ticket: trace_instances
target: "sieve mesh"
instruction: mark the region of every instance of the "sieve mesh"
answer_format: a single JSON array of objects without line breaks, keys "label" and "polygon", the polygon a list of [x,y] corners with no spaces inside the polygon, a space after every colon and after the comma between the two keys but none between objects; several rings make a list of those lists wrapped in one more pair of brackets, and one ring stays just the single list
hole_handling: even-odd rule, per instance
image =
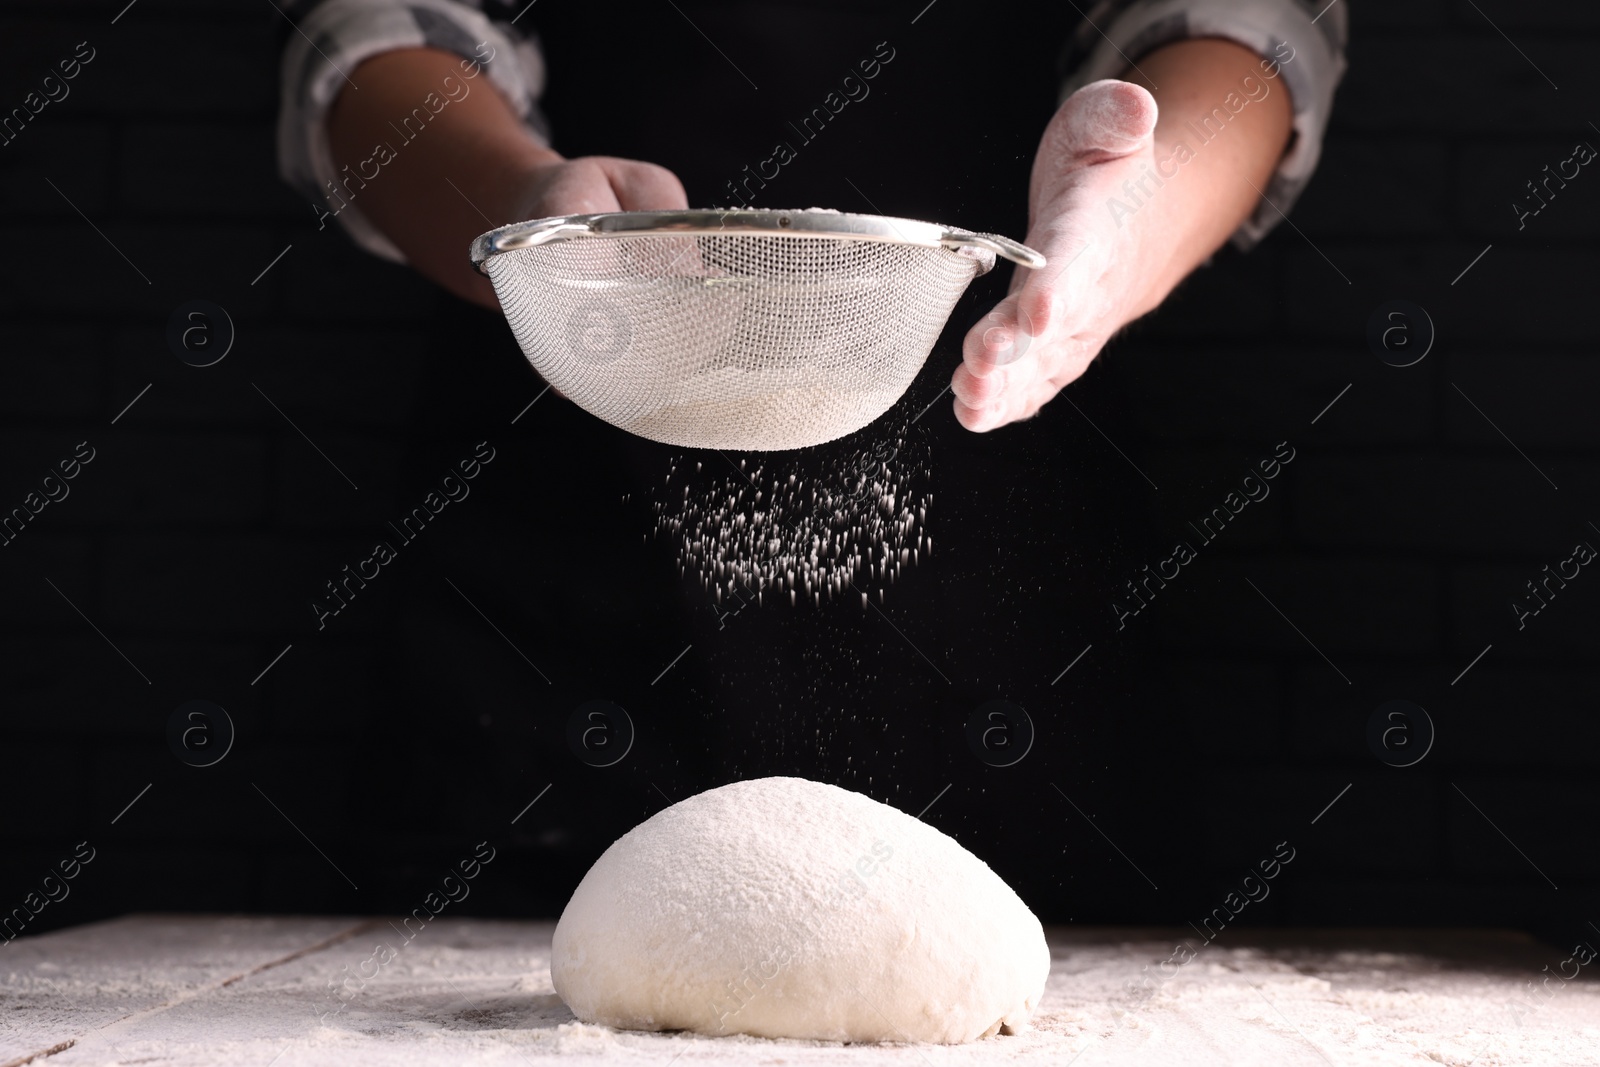
[{"label": "sieve mesh", "polygon": [[914,380],[962,292],[983,265],[975,256],[947,248],[819,236],[656,234],[555,241],[494,254],[484,262],[510,327],[528,360],[551,385],[585,410],[641,437],[684,447],[779,451],[821,443],[860,429],[890,408]]}]

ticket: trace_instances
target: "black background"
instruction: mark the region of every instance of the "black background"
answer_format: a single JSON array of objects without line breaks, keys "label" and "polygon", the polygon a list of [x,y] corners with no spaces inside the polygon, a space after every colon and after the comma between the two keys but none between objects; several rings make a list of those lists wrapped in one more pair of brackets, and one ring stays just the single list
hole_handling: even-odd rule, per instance
[{"label": "black background", "polygon": [[[0,555],[6,912],[85,839],[97,857],[29,933],[138,909],[406,913],[483,839],[499,858],[453,913],[552,917],[607,843],[672,800],[735,779],[787,772],[847,786],[926,818],[995,866],[1046,922],[1196,922],[1283,840],[1297,857],[1241,923],[1514,926],[1570,943],[1597,917],[1595,644],[1600,582],[1586,570],[1520,632],[1509,602],[1581,540],[1599,544],[1591,271],[1600,197],[1587,170],[1519,232],[1511,205],[1544,167],[1599,139],[1592,57],[1600,13],[1579,2],[1352,4],[1352,46],[1320,172],[1291,217],[1248,256],[1225,249],[1039,418],[986,436],[965,433],[942,398],[907,432],[900,460],[928,493],[936,552],[891,587],[882,610],[769,603],[720,621],[709,594],[675,573],[672,542],[650,535],[669,465],[732,479],[727,460],[637,441],[546,395],[497,315],[463,305],[354,247],[276,178],[272,139],[283,19],[266,4],[141,1],[111,26],[122,3],[10,4],[0,46],[0,106],[12,107],[84,39],[98,56],[0,157],[5,235],[0,306],[0,508],[11,509],[85,439],[97,457]],[[690,6],[738,70],[670,8],[593,24],[551,0],[535,9],[551,67],[547,106],[560,150],[646,157],[674,168],[702,204],[885,38],[897,57],[757,202],[926,217],[1022,237],[1026,168],[1050,104],[1058,30],[1023,11],[943,0],[910,26],[916,10],[756,18]],[[321,631],[309,602],[481,440],[496,458],[401,558]],[[1220,537],[1120,633],[1111,599],[1283,440],[1297,457]],[[881,424],[813,453],[765,458],[768,472],[826,473],[894,435],[948,382],[964,331],[1003,291],[1003,269],[972,286],[912,392]],[[238,332],[227,359],[203,370],[180,363],[164,340],[171,310],[196,297],[225,306]],[[1017,766],[989,768],[965,744],[966,717],[997,696],[1027,708],[1039,739]],[[591,698],[625,706],[639,736],[617,766],[587,767],[566,746],[567,716]],[[193,698],[226,707],[239,736],[215,767],[187,767],[167,748],[168,717]],[[1393,698],[1426,707],[1438,739],[1415,767],[1387,767],[1366,744],[1368,716]],[[1417,366],[1385,366],[1365,340],[1373,311],[1394,298],[1426,307],[1439,339]]]}]

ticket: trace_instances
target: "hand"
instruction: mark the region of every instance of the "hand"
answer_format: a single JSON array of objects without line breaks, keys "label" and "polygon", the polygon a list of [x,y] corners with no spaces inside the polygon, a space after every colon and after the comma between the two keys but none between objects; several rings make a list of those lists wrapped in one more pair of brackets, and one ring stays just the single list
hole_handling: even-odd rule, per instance
[{"label": "hand", "polygon": [[[1167,274],[1160,244],[1144,236],[1160,229],[1151,225],[1155,213],[1133,208],[1152,199],[1137,191],[1140,178],[1157,199],[1161,194],[1146,172],[1154,170],[1155,99],[1139,85],[1106,79],[1082,87],[1064,102],[1044,132],[1030,180],[1028,245],[1045,254],[1047,265],[1039,270],[1015,269],[1008,296],[965,337],[962,362],[951,382],[958,422],[978,433],[1032,416],[1063,387],[1081,375],[1113,333],[1160,301],[1153,280]],[[1112,213],[1112,197],[1132,210]]]},{"label": "hand", "polygon": [[551,152],[551,160],[526,173],[511,212],[514,222],[562,215],[651,210],[686,209],[686,194],[678,178],[670,171],[655,164],[612,157],[596,156],[564,159]]},{"label": "hand", "polygon": [[[512,200],[510,215],[515,222],[556,216],[642,210],[686,209],[686,194],[677,176],[659,165],[612,157],[584,157],[568,160],[550,152],[550,160],[526,172]],[[558,389],[552,389],[560,398],[566,396]]]}]

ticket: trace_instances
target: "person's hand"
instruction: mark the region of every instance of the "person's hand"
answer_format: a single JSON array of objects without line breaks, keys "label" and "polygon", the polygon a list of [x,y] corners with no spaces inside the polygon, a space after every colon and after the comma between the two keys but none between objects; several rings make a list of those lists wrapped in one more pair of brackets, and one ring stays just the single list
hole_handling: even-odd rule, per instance
[{"label": "person's hand", "polygon": [[512,212],[514,222],[564,215],[687,208],[686,194],[678,178],[669,170],[655,164],[613,157],[595,156],[564,159],[551,153],[552,159],[527,173],[522,179]]},{"label": "person's hand", "polygon": [[[511,202],[510,217],[516,222],[557,216],[628,211],[687,209],[686,194],[679,179],[669,169],[650,163],[613,157],[596,156],[565,159],[550,151],[548,162],[539,163],[519,176]],[[573,339],[580,354],[588,345],[599,343],[607,357],[615,359],[616,351],[606,346],[614,344],[617,334],[614,327],[608,329],[603,315],[598,326],[587,324],[598,331],[598,339],[581,331]],[[557,397],[566,395],[551,386]]]},{"label": "person's hand", "polygon": [[[1146,206],[1153,198],[1138,191],[1139,183],[1159,201],[1160,191],[1146,173],[1154,170],[1153,132],[1158,114],[1155,99],[1139,85],[1104,79],[1081,88],[1064,102],[1044,132],[1033,169],[1029,193],[1029,226],[1025,243],[1045,255],[1048,264],[1040,270],[1015,269],[1009,295],[971,329],[964,341],[962,361],[951,381],[956,417],[969,430],[982,432],[1028,417],[1084,372],[1111,334],[1155,305],[1153,280],[1166,273],[1160,245],[1147,239],[1155,213]],[[1131,210],[1112,212],[1113,197]]]}]

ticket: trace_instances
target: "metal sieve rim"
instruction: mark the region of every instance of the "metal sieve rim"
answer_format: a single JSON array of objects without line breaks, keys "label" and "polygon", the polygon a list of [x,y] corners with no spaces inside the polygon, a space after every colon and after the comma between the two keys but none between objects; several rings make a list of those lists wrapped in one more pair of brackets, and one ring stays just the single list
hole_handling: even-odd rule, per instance
[{"label": "metal sieve rim", "polygon": [[487,275],[486,262],[494,255],[553,242],[582,238],[663,235],[731,235],[868,241],[978,252],[979,275],[992,267],[992,255],[999,255],[1019,265],[1037,269],[1046,264],[1044,255],[1010,238],[927,222],[883,216],[845,213],[822,209],[788,210],[750,209],[702,210],[681,210],[564,215],[510,224],[484,233],[471,242],[470,260],[478,271]]}]

